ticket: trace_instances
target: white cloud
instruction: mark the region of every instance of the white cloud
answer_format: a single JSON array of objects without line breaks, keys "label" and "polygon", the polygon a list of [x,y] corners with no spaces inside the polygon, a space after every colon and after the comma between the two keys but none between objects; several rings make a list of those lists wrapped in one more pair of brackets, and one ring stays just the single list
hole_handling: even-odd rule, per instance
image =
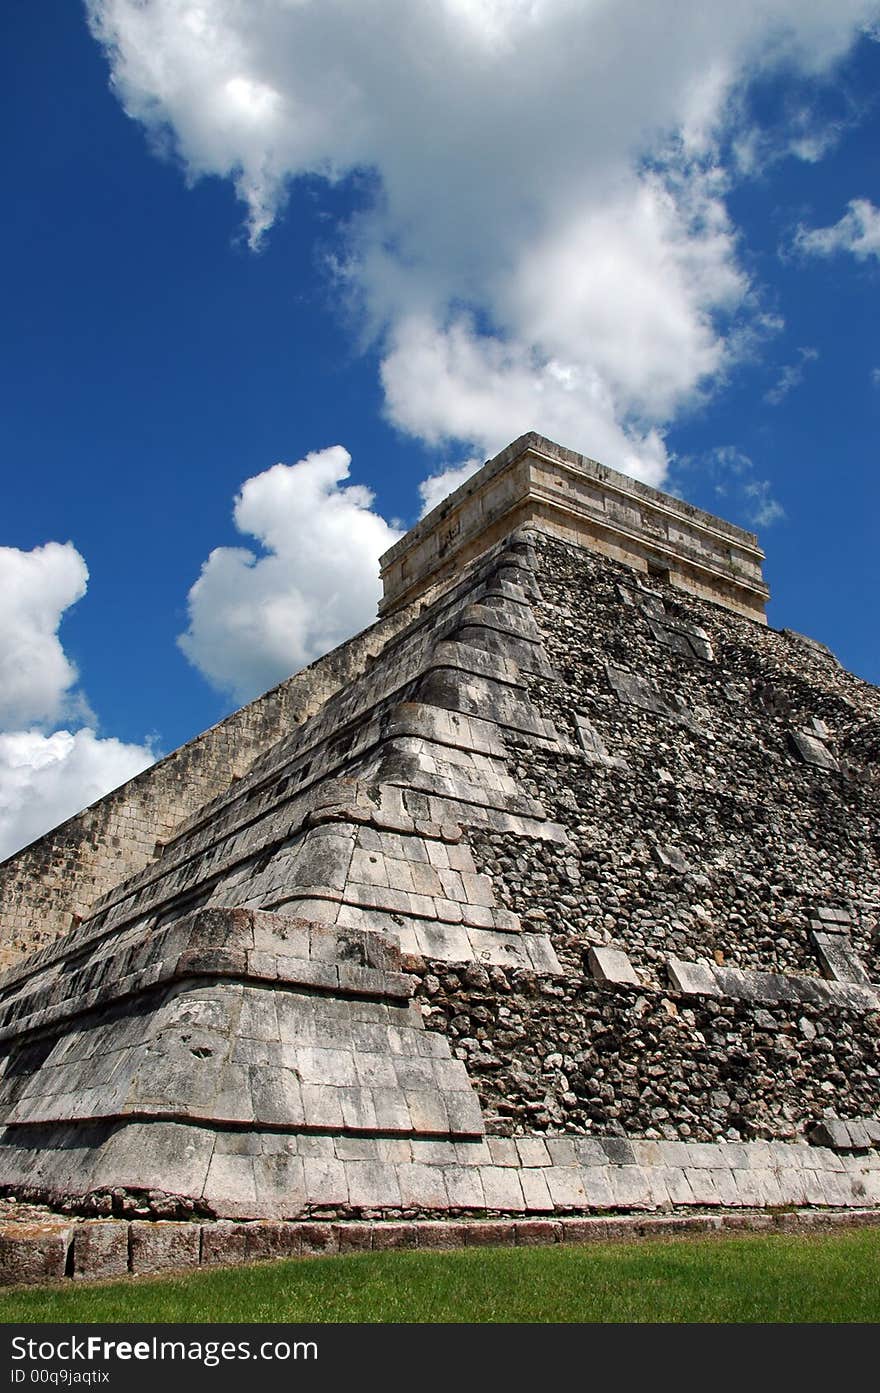
[{"label": "white cloud", "polygon": [[377,559],[400,535],[372,510],[373,494],[362,485],[339,486],[349,475],[350,456],[341,446],[335,446],[310,454],[292,466],[280,463],[245,482],[235,502],[233,517],[238,530],[257,539],[265,552],[261,556],[244,547],[220,547],[211,552],[189,594],[189,630],[177,640],[188,659],[216,686],[244,701],[280,681],[374,621],[380,590]]},{"label": "white cloud", "polygon": [[87,726],[76,731],[59,730],[48,736],[34,729],[0,734],[0,859],[5,858],[149,766],[156,757],[149,747],[127,744],[113,738],[101,739]]},{"label": "white cloud", "polygon": [[152,763],[155,755],[151,748],[98,737],[93,729],[59,730],[50,735],[38,727],[55,725],[61,720],[92,719],[86,699],[77,686],[78,672],[61,645],[57,632],[65,611],[85,594],[88,580],[87,563],[71,543],[50,542],[29,552],[7,547],[0,548],[0,701],[0,830],[0,858],[5,857]]},{"label": "white cloud", "polygon": [[420,517],[424,517],[469,479],[482,465],[484,461],[475,457],[471,457],[460,464],[449,466],[423,480],[419,485],[419,493],[421,504]]},{"label": "white cloud", "polygon": [[[740,168],[760,142],[746,127],[739,95],[752,77],[777,71],[808,79],[827,74],[877,15],[877,0],[684,0],[673,6],[645,6],[642,0],[320,0],[87,0],[92,28],[109,55],[114,86],[127,111],[180,158],[190,179],[212,174],[230,178],[246,207],[251,242],[257,246],[283,207],[290,180],[308,174],[334,181],[367,169],[375,180],[376,200],[344,229],[348,251],[334,263],[380,347],[387,416],[395,425],[433,445],[457,440],[475,455],[489,455],[524,429],[535,429],[656,484],[668,466],[661,432],[724,375],[746,338],[745,325],[761,312],[739,258],[737,235],[724,206],[728,175],[717,152],[738,140]],[[822,151],[805,117],[790,148],[806,160]]]},{"label": "white cloud", "polygon": [[461,316],[444,329],[427,318],[413,316],[397,325],[381,373],[390,417],[400,428],[417,434],[434,446],[458,439],[477,442],[486,457],[533,427],[561,443],[590,440],[589,455],[655,485],[663,479],[666,466],[666,449],[657,431],[641,434],[618,425],[608,387],[594,370],[553,360],[541,364],[523,344],[502,343],[499,339],[477,333],[470,318]]},{"label": "white cloud", "polygon": [[73,545],[50,542],[29,552],[10,547],[0,547],[0,593],[3,597],[0,615],[0,729],[32,722],[54,721],[62,715],[78,675],[75,667],[65,654],[57,633],[63,613],[85,594],[88,578],[86,563]]},{"label": "white cloud", "polygon": [[880,210],[867,199],[858,198],[850,200],[846,212],[836,224],[811,230],[802,226],[798,228],[795,238],[795,247],[803,253],[810,255],[829,256],[839,252],[849,252],[861,261],[873,256],[880,260]]},{"label": "white cloud", "polygon": [[800,385],[803,380],[806,364],[817,360],[819,356],[818,350],[811,347],[802,347],[798,349],[799,359],[796,363],[784,365],[776,382],[764,395],[764,401],[771,405],[779,405],[794,388]]}]

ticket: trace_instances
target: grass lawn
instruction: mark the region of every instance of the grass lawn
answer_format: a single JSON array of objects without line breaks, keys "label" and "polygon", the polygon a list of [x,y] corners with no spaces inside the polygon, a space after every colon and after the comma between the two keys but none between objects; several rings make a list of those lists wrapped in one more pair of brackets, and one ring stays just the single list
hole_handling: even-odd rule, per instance
[{"label": "grass lawn", "polygon": [[880,1229],[861,1229],[820,1236],[746,1236],[564,1246],[436,1252],[394,1252],[275,1262],[244,1268],[195,1272],[187,1276],[22,1289],[0,1295],[1,1322],[541,1322],[880,1322]]}]

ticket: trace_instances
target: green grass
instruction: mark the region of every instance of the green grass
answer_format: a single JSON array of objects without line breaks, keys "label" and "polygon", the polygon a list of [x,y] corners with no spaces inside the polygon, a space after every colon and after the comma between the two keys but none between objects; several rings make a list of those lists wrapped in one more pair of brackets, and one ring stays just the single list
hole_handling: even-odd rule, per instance
[{"label": "green grass", "polygon": [[203,1271],[184,1277],[17,1290],[0,1296],[0,1322],[433,1322],[880,1322],[880,1231],[867,1229],[813,1237],[757,1236],[643,1241],[638,1243],[437,1252],[393,1252],[271,1263],[246,1268]]}]

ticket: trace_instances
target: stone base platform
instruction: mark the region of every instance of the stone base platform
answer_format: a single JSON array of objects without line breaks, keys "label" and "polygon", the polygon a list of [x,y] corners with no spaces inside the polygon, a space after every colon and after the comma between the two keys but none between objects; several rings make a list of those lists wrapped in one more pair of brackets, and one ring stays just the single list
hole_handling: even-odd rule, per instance
[{"label": "stone base platform", "polygon": [[765,1210],[680,1213],[657,1215],[631,1214],[531,1219],[515,1218],[329,1222],[239,1221],[192,1222],[125,1220],[74,1220],[24,1205],[21,1219],[0,1221],[0,1286],[46,1285],[67,1280],[101,1281],[294,1258],[404,1249],[439,1250],[460,1248],[567,1244],[754,1233],[806,1234],[853,1227],[880,1226],[880,1209],[779,1211]]}]

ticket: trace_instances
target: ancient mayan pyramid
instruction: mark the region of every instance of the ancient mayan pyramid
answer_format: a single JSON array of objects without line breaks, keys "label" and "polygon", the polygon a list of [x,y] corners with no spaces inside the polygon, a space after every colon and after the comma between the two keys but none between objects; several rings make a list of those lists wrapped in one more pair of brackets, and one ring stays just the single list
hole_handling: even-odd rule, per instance
[{"label": "ancient mayan pyramid", "polygon": [[761,554],[754,536],[530,433],[505,449],[384,556],[381,619],[369,630],[0,868],[7,969],[0,981],[0,1186],[82,1211],[252,1217],[576,1214],[650,1208],[866,1207],[880,1203],[877,914],[880,897],[880,691],[844,671],[821,643],[765,625]]}]

